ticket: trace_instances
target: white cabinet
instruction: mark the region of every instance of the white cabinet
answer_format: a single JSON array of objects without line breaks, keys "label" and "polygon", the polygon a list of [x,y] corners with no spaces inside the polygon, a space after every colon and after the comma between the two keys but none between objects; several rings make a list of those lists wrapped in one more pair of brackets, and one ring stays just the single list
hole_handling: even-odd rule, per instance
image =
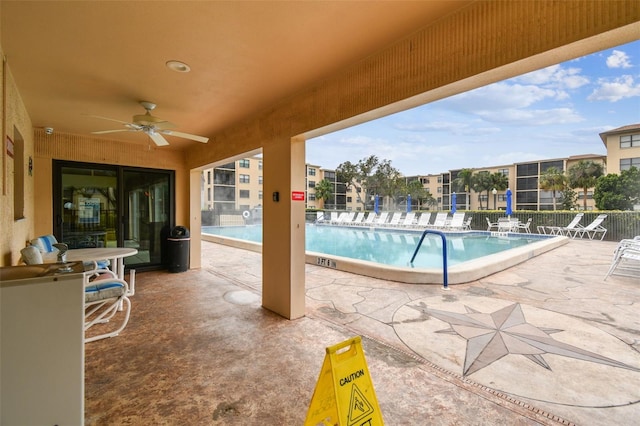
[{"label": "white cabinet", "polygon": [[84,306],[84,275],[80,273],[58,273],[58,265],[35,265],[29,266],[0,268],[0,425],[84,425],[84,353],[83,330]]}]

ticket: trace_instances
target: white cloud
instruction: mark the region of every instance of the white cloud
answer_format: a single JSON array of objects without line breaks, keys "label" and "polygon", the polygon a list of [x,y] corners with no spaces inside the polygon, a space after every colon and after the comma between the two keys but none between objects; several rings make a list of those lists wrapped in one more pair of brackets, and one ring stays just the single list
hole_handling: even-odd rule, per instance
[{"label": "white cloud", "polygon": [[529,85],[537,85],[547,88],[551,88],[559,90],[568,89],[570,90],[579,88],[589,83],[589,79],[580,73],[583,71],[579,68],[564,68],[560,65],[554,65],[549,67],[522,75],[513,79],[513,81],[517,81]]},{"label": "white cloud", "polygon": [[632,67],[629,56],[623,51],[614,50],[612,54],[607,58],[606,63],[609,68],[628,68]]},{"label": "white cloud", "polygon": [[616,102],[623,99],[640,96],[640,83],[636,84],[632,76],[628,75],[624,75],[612,81],[601,79],[599,81],[599,87],[595,89],[587,99],[590,101],[603,101]]}]

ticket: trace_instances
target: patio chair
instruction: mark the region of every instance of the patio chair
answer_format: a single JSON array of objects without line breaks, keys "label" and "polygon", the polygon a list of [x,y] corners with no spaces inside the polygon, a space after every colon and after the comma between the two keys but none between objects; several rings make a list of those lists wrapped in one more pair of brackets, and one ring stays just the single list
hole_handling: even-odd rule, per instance
[{"label": "patio chair", "polygon": [[344,224],[356,226],[361,224],[365,216],[365,213],[363,212],[358,212],[355,217],[349,222]]},{"label": "patio chair", "polygon": [[532,218],[528,218],[527,222],[524,223],[520,222],[517,225],[517,231],[520,232],[531,233],[530,226],[532,222]]},{"label": "patio chair", "polygon": [[487,217],[486,216],[486,221],[488,226],[487,229],[487,231],[491,231],[494,227],[497,231],[498,227],[498,222],[491,222],[489,218]]},{"label": "patio chair", "polygon": [[582,228],[577,228],[571,231],[567,231],[569,236],[573,231],[573,238],[579,237],[582,238],[586,235],[591,241],[597,234],[601,234],[600,240],[602,241],[608,230],[601,225],[603,221],[607,218],[607,214],[600,214],[588,225]]},{"label": "patio chair", "polygon": [[468,216],[464,221],[463,230],[472,230],[471,226],[472,220],[472,216]]},{"label": "patio chair", "polygon": [[[107,269],[94,269],[85,274],[84,326],[85,338],[85,343],[116,336],[126,327],[130,316],[131,304],[127,296],[129,290],[127,281],[118,279],[114,273]],[[44,264],[42,254],[36,246],[30,245],[21,250],[22,259],[27,265]],[[115,315],[120,310],[124,310],[124,316],[119,325],[112,327],[105,326]],[[103,329],[96,334],[86,338],[86,333],[89,329],[99,323]]]},{"label": "patio chair", "polygon": [[512,232],[517,231],[518,223],[519,225],[519,220],[515,218],[503,217],[498,219],[498,223],[497,228],[498,232]]},{"label": "patio chair", "polygon": [[574,218],[568,225],[564,227],[558,226],[550,226],[538,227],[538,231],[542,230],[542,233],[546,234],[548,230],[549,235],[565,235],[566,232],[568,236],[568,233],[582,227],[579,223],[583,217],[584,213],[578,213]]},{"label": "patio chair", "polygon": [[[51,263],[59,261],[58,256],[62,247],[66,250],[69,248],[65,244],[59,243],[54,235],[48,234],[32,239],[29,243],[31,246],[36,247],[41,254],[43,261],[42,263]],[[104,269],[108,268],[110,264],[109,260],[106,259],[84,263],[85,269]]]}]

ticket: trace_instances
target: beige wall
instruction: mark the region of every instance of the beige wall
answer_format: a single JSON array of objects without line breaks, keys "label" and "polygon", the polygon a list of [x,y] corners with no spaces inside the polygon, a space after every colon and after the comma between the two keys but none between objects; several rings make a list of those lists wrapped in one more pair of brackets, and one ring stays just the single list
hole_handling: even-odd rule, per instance
[{"label": "beige wall", "polygon": [[[10,71],[9,67],[3,67],[1,77],[6,83],[2,86],[3,111],[3,134],[8,136],[18,144],[18,134],[22,139],[24,154],[22,160],[16,157],[12,158],[7,154],[5,137],[2,138],[2,166],[0,196],[0,266],[16,265],[20,257],[20,251],[33,234],[35,176],[28,176],[28,159],[34,155],[34,146],[32,124],[29,117]],[[24,167],[23,181],[24,185],[24,219],[14,220],[14,174],[16,161],[23,161]]]},{"label": "beige wall", "polygon": [[640,134],[640,127],[624,133],[620,133],[613,135],[608,135],[606,138],[607,160],[607,167],[606,169],[607,173],[620,174],[620,159],[636,158],[640,158],[640,147],[620,148],[620,137],[624,135],[636,135]]}]

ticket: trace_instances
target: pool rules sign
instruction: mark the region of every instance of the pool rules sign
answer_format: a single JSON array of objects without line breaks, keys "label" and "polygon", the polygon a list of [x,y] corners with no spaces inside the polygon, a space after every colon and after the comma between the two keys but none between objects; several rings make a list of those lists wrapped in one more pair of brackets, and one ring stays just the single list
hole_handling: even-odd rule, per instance
[{"label": "pool rules sign", "polygon": [[336,345],[326,348],[326,354],[306,418],[305,426],[329,425],[336,426],[376,426],[384,424],[362,348],[360,335]]}]

